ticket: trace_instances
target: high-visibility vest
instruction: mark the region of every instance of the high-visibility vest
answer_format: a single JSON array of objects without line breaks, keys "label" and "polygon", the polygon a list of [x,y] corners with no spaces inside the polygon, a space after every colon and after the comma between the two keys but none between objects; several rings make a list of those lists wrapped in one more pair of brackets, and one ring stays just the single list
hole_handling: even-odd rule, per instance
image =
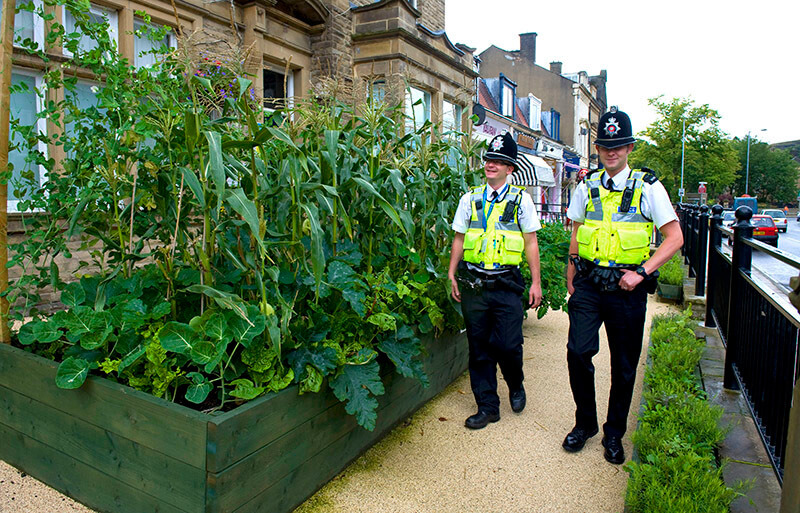
[{"label": "high-visibility vest", "polygon": [[484,191],[489,188],[482,186],[471,188],[471,200],[472,212],[469,226],[464,238],[464,261],[473,263],[487,269],[492,269],[508,265],[519,265],[522,260],[524,241],[518,218],[518,208],[525,188],[508,184],[509,189],[501,201],[495,201],[494,204],[485,199]]},{"label": "high-visibility vest", "polygon": [[653,222],[641,213],[641,202],[643,182],[653,183],[655,179],[654,175],[640,170],[631,170],[624,191],[611,191],[602,184],[601,177],[604,173],[594,173],[585,179],[589,197],[586,207],[585,223],[578,228],[576,236],[579,256],[604,267],[626,266],[639,265],[650,257],[650,240],[653,229]]}]

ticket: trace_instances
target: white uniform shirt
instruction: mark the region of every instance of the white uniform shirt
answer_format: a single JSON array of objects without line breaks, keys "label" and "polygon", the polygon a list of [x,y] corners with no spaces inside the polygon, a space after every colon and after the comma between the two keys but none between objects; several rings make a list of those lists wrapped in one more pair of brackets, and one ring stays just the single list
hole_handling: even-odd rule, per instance
[{"label": "white uniform shirt", "polygon": [[[653,220],[656,227],[660,228],[667,223],[678,219],[666,190],[659,180],[652,184],[644,182],[642,186],[641,207],[641,213],[646,217]],[[575,189],[566,216],[573,221],[581,223],[585,222],[586,207],[589,200],[588,190],[584,179]],[[615,191],[623,191],[631,171],[627,166],[611,179]],[[602,184],[607,184],[609,177],[603,170],[600,180]]]},{"label": "white uniform shirt", "polygon": [[[540,229],[541,225],[532,198],[526,191],[522,191],[520,204],[517,209],[517,213],[520,227],[523,233],[527,233],[534,232]],[[462,234],[467,232],[470,222],[472,213],[471,196],[472,192],[470,190],[460,198],[459,204],[454,217],[452,225],[453,230]],[[504,200],[511,186],[507,184],[500,189],[500,194],[496,201],[499,202]],[[493,189],[487,184],[485,184],[487,201],[491,196]],[[485,212],[488,207],[484,206]]]}]

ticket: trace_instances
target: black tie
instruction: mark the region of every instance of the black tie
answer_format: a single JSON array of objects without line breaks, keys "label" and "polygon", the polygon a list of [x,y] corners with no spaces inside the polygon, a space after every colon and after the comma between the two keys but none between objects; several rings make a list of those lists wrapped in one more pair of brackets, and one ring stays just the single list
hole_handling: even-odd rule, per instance
[{"label": "black tie", "polygon": [[495,201],[498,195],[497,191],[493,190],[490,199],[490,201],[493,202]]},{"label": "black tie", "polygon": [[611,177],[609,176],[606,184],[606,188],[611,191],[614,191],[614,184]]}]

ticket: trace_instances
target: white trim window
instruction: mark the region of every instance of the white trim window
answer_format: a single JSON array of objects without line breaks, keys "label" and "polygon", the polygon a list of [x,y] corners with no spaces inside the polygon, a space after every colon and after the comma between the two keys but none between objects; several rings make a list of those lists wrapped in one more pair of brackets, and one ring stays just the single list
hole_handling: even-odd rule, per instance
[{"label": "white trim window", "polygon": [[[118,18],[117,11],[98,6],[94,4],[90,4],[90,8],[88,14],[92,23],[101,23],[105,22],[108,24],[109,36],[112,41],[118,44]],[[66,33],[73,33],[78,31],[74,14],[63,6],[63,12],[64,28]],[[83,52],[91,51],[97,47],[97,42],[87,35],[83,34],[78,44],[79,49]],[[72,52],[64,47],[63,51],[64,55],[72,56]]]},{"label": "white trim window", "polygon": [[[21,10],[15,14],[14,23],[14,39],[15,43],[24,41],[27,39],[34,41],[40,49],[43,48],[44,38],[44,25],[42,17],[34,11],[39,11],[43,9],[42,0],[33,0],[33,11],[27,10]],[[2,12],[3,6],[3,2],[0,0],[0,15]],[[19,43],[14,45],[20,47]]]},{"label": "white trim window", "polygon": [[542,101],[530,93],[528,96],[529,102],[529,125],[531,129],[539,131],[541,130],[541,111]]},{"label": "white trim window", "polygon": [[153,41],[149,36],[149,31],[163,29],[162,25],[151,23],[146,23],[144,19],[134,18],[134,65],[137,69],[144,67],[150,67],[156,64],[157,56],[156,51],[165,47],[172,49],[177,48],[177,39],[172,29],[159,41]]},{"label": "white trim window", "polygon": [[[10,95],[10,118],[21,126],[35,126],[39,133],[46,133],[46,120],[38,117],[38,113],[43,110],[44,103],[38,92],[43,89],[43,80],[41,74],[33,71],[15,67],[12,71],[12,86],[24,86]],[[8,183],[8,212],[18,212],[18,202],[31,199],[31,190],[26,188],[21,197],[17,196],[18,185],[23,175],[31,179],[40,186],[46,181],[46,172],[45,167],[28,161],[30,157],[21,134],[11,132],[9,138],[9,163],[12,167],[11,177]],[[47,156],[47,145],[39,140],[36,147],[43,155]]]},{"label": "white trim window", "polygon": [[[78,80],[73,91],[64,92],[80,111],[84,111],[92,107],[96,107],[101,113],[106,110],[99,106],[99,101],[96,96],[99,89],[99,84],[97,83],[85,80]],[[74,144],[75,121],[71,119],[65,120],[63,136],[65,140],[69,140]],[[76,150],[73,148],[66,150],[67,157],[72,158],[76,157]],[[86,152],[91,150],[84,149]]]},{"label": "white trim window", "polygon": [[410,85],[406,91],[405,98],[406,128],[407,132],[412,132],[423,125],[426,121],[430,120],[431,112],[431,97],[430,93]]},{"label": "white trim window", "polygon": [[443,102],[442,131],[444,132],[455,131],[461,131],[462,106],[445,100]]},{"label": "white trim window", "polygon": [[503,80],[501,83],[502,96],[501,100],[502,108],[502,115],[514,119],[515,90],[516,89],[504,81]]}]

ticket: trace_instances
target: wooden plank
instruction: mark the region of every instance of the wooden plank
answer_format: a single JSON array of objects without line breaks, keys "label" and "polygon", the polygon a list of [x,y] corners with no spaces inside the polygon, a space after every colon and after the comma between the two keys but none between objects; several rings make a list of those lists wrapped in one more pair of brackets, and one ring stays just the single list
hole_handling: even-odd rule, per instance
[{"label": "wooden plank", "polygon": [[173,458],[184,461],[195,467],[205,469],[206,452],[197,449],[206,447],[207,423],[209,416],[119,384],[97,377],[90,377],[82,387],[76,390],[61,390],[54,385],[57,363],[10,346],[0,345],[0,384],[43,403],[160,452]]},{"label": "wooden plank", "polygon": [[[73,458],[105,474],[111,479],[119,481],[180,509],[191,511],[203,511],[205,498],[205,471],[148,448],[121,436],[86,422],[79,418],[55,409],[4,387],[0,387],[0,413],[1,423],[51,448],[69,454]],[[197,447],[197,451],[203,451],[204,447]],[[36,459],[28,465],[35,466]]]},{"label": "wooden plank", "polygon": [[[322,413],[339,402],[332,394],[306,394],[299,397],[297,386],[292,386],[276,394],[269,395],[250,402],[230,412],[211,419],[209,424],[208,445],[209,449],[208,464],[208,472],[220,472],[251,454],[317,415]],[[459,334],[436,339],[429,339],[425,341],[427,360],[438,361],[450,361],[456,354],[466,351],[466,335]]]},{"label": "wooden plank", "polygon": [[133,512],[162,513],[197,513],[197,510],[187,510],[179,509],[130,486],[122,483],[60,451],[56,450],[4,425],[0,425],[0,458],[24,472],[44,482],[64,494],[101,513],[129,513]]},{"label": "wooden plank", "polygon": [[[346,413],[342,404],[338,404],[281,437],[236,465],[217,475],[209,474],[208,490],[210,495],[208,511],[234,511],[261,492],[274,486],[276,480],[293,473],[295,469],[304,467],[312,474],[317,474],[316,467],[308,466],[308,461],[318,452],[355,432],[364,434],[357,437],[365,446],[350,454],[336,454],[335,463],[340,471],[350,461],[380,439],[387,430],[406,417],[443,389],[465,370],[467,360],[465,352],[446,363],[437,362],[436,370],[428,373],[432,385],[426,389],[416,380],[394,374],[386,381],[387,393],[379,398],[378,421],[375,432],[368,432],[357,425],[354,418]],[[316,487],[324,485],[331,476],[321,475]],[[303,488],[299,488],[297,494],[312,493]],[[303,495],[299,500],[303,500],[309,495]]]}]

